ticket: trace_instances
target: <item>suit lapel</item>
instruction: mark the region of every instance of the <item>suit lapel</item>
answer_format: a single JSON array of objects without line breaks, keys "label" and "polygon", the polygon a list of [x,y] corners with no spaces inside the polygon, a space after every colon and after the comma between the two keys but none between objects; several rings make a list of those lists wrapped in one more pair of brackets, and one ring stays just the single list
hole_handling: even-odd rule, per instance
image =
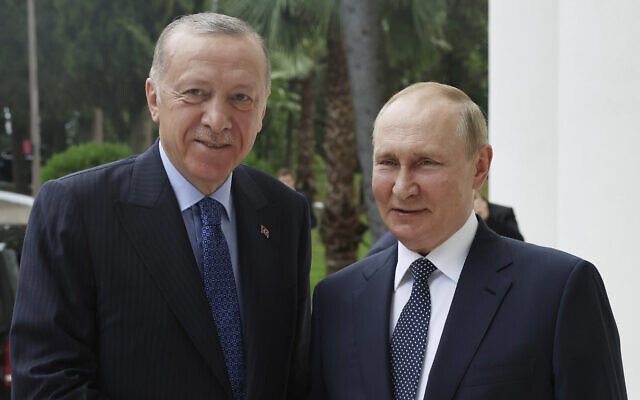
[{"label": "suit lapel", "polygon": [[460,277],[429,377],[425,399],[452,399],[475,353],[503,300],[511,286],[511,281],[500,276],[499,272],[513,262],[508,251],[498,236],[489,230],[483,222],[479,221],[478,229]]},{"label": "suit lapel", "polygon": [[389,248],[373,256],[377,263],[373,263],[363,270],[363,285],[353,293],[353,308],[355,339],[365,387],[367,391],[367,398],[391,398],[392,391],[391,384],[389,351],[390,307],[395,269],[397,262],[397,243]]},{"label": "suit lapel", "polygon": [[277,275],[284,270],[278,267],[278,250],[281,246],[282,237],[281,231],[284,220],[283,210],[275,204],[269,202],[254,179],[248,173],[245,166],[241,165],[233,172],[232,191],[237,222],[237,234],[239,254],[239,270],[242,293],[244,339],[247,374],[247,398],[260,397],[259,393],[255,392],[256,388],[268,386],[263,381],[268,375],[263,372],[271,367],[268,350],[272,347],[272,335],[277,334],[278,330],[274,329],[273,322],[278,320],[277,315],[283,311],[271,306],[270,299],[273,295],[272,288],[283,287],[285,278]]},{"label": "suit lapel", "polygon": [[149,273],[171,309],[206,362],[231,396],[231,390],[221,349],[206,297],[203,291],[201,279],[178,204],[161,162],[157,143],[136,159],[132,174],[129,197],[120,201],[121,222]]}]

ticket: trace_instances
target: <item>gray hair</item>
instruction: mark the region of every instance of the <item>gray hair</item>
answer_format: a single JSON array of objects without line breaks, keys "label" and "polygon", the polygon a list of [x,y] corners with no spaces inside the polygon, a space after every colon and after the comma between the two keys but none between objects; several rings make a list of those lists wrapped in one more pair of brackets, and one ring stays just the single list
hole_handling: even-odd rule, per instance
[{"label": "gray hair", "polygon": [[475,103],[461,90],[451,86],[434,82],[419,82],[409,86],[392,96],[382,108],[375,119],[372,138],[374,145],[377,132],[378,121],[386,109],[399,98],[418,91],[423,92],[423,94],[435,95],[448,100],[459,106],[459,119],[456,130],[456,136],[463,138],[465,141],[467,156],[471,157],[484,145],[488,143],[488,136],[486,119],[480,107]]},{"label": "gray hair", "polygon": [[266,66],[265,76],[267,93],[270,89],[271,83],[271,70],[269,54],[265,44],[261,36],[247,23],[237,18],[217,13],[208,12],[196,14],[186,15],[178,18],[165,27],[160,36],[156,44],[151,68],[148,76],[158,85],[168,67],[170,61],[167,56],[165,46],[167,41],[174,32],[181,30],[191,33],[198,34],[216,34],[234,36],[247,36],[255,40],[261,47],[265,56]]}]

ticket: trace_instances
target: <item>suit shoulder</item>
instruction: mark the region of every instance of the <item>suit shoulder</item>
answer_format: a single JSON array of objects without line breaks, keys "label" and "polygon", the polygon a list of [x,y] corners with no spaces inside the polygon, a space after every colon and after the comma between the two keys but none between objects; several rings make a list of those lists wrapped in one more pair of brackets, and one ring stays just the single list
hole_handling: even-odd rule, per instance
[{"label": "suit shoulder", "polygon": [[101,210],[106,213],[114,202],[127,198],[130,191],[134,165],[141,155],[137,155],[106,164],[73,173],[63,177],[46,182],[41,188],[35,199],[42,198],[41,204],[46,210],[53,211],[52,204],[57,204],[61,208],[71,208],[73,212],[94,216],[96,215],[95,210]]},{"label": "suit shoulder", "polygon": [[75,172],[52,181],[59,184],[64,187],[75,189],[93,190],[96,187],[101,187],[104,192],[109,182],[114,180],[119,181],[123,175],[129,175],[135,161],[138,156],[134,155],[126,158],[91,168]]},{"label": "suit shoulder", "polygon": [[507,238],[501,238],[507,246],[513,257],[514,265],[518,265],[531,270],[532,274],[541,277],[561,276],[566,278],[577,265],[584,264],[592,265],[588,261],[566,252],[556,249],[537,245]]},{"label": "suit shoulder", "polygon": [[520,241],[508,238],[503,238],[514,250],[515,252],[524,256],[529,256],[542,257],[546,259],[550,259],[568,262],[576,262],[582,260],[581,258],[561,250]]},{"label": "suit shoulder", "polygon": [[374,275],[381,272],[385,268],[395,268],[397,251],[397,245],[392,246],[356,262],[328,276],[321,281],[317,286],[325,286],[329,288],[338,288],[341,290],[352,288],[361,284],[364,280],[369,279]]}]

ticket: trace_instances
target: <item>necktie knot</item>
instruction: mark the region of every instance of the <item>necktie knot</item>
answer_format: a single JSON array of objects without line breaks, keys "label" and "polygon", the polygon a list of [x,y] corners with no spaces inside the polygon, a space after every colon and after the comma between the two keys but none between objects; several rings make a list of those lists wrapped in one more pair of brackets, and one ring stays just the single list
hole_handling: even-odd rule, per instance
[{"label": "necktie knot", "polygon": [[423,257],[416,260],[410,265],[410,269],[414,278],[414,281],[421,281],[426,282],[434,271],[437,269],[433,263],[426,258]]},{"label": "necktie knot", "polygon": [[198,204],[200,209],[201,222],[203,226],[208,225],[219,225],[221,222],[223,208],[222,204],[215,200],[209,197],[205,196]]}]

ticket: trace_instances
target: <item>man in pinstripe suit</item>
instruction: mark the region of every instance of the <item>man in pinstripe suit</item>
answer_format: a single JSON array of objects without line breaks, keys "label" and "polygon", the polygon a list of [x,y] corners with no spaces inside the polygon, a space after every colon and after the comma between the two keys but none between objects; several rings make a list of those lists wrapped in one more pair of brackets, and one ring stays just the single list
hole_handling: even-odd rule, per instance
[{"label": "man in pinstripe suit", "polygon": [[[305,199],[265,173],[239,164],[251,149],[262,122],[270,89],[268,55],[260,38],[245,22],[218,14],[208,13],[182,17],[168,26],[159,38],[145,92],[153,120],[160,123],[160,139],[143,154],[45,183],[36,199],[27,231],[11,336],[14,398],[229,399],[299,399],[306,390],[310,260],[309,211]],[[226,241],[238,301],[243,345],[243,386],[240,394],[231,388],[225,350],[210,307],[214,308],[203,288],[201,252],[203,245],[199,203],[207,196],[223,206],[221,228]]]}]

